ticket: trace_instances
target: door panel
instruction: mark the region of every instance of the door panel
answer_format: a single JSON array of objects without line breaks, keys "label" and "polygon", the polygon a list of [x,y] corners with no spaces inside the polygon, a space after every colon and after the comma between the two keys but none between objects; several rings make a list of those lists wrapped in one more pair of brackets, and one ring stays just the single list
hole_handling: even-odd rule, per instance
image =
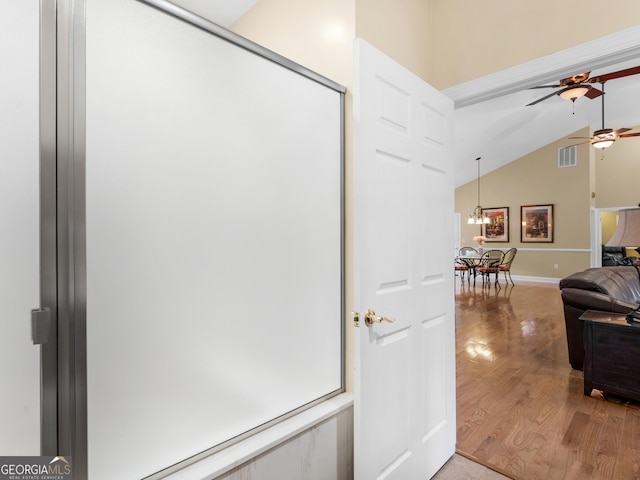
[{"label": "door panel", "polygon": [[[422,395],[425,399],[424,412],[423,441],[436,434],[438,430],[446,425],[447,413],[446,396],[431,392],[425,387],[430,386],[441,386],[446,388],[447,373],[445,369],[425,368]],[[446,346],[440,339],[446,337],[446,326],[445,317],[441,316],[422,322],[422,349],[423,355],[422,366],[437,365],[446,355]]]},{"label": "door panel", "polygon": [[0,266],[0,376],[3,393],[0,397],[0,451],[2,455],[38,456],[40,449],[40,431],[39,350],[31,342],[29,311],[39,305],[39,150],[38,110],[39,0],[24,0],[19,2],[4,2],[0,23],[0,56],[3,62],[3,72],[0,78],[0,192]]},{"label": "door panel", "polygon": [[86,200],[88,461],[90,478],[142,478],[239,437],[342,389],[342,284],[341,217],[342,93],[332,88],[146,4],[129,0],[88,0],[87,5],[87,113]]},{"label": "door panel", "polygon": [[391,155],[386,152],[377,152],[377,174],[376,185],[381,185],[375,192],[376,209],[379,213],[372,230],[374,240],[373,247],[375,248],[374,255],[385,260],[380,262],[378,272],[380,276],[377,288],[380,295],[389,291],[408,286],[409,278],[408,235],[408,193],[407,189],[409,170],[407,160]]},{"label": "door panel", "polygon": [[448,260],[453,238],[453,177],[448,156],[453,106],[450,100],[361,40],[356,40],[356,81],[354,85],[354,166],[356,182],[354,215],[356,305],[362,317],[367,309],[373,309],[378,316],[395,317],[369,326],[362,320],[355,341],[355,453],[356,479],[387,478],[391,479],[428,478],[455,452],[455,369],[453,286],[453,273]]}]

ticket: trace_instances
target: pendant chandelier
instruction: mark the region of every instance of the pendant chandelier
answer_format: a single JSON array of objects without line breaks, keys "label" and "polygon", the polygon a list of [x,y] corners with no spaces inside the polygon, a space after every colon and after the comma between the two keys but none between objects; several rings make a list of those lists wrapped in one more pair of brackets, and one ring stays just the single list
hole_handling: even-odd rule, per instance
[{"label": "pendant chandelier", "polygon": [[484,223],[486,224],[491,223],[489,219],[486,215],[482,213],[482,208],[480,204],[480,161],[481,157],[476,158],[477,164],[477,172],[478,170],[477,179],[477,206],[474,208],[473,213],[469,215],[468,224],[476,224],[480,225]]}]

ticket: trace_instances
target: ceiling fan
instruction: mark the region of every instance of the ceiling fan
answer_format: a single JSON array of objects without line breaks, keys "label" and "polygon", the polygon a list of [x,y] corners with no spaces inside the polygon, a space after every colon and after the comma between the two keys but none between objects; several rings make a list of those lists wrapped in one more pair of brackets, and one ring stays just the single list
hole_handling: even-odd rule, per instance
[{"label": "ceiling fan", "polygon": [[605,96],[604,87],[604,82],[602,82],[602,88],[601,92],[602,102],[602,128],[593,132],[595,134],[591,137],[567,137],[570,139],[588,139],[575,145],[580,145],[591,141],[592,146],[596,148],[603,149],[610,146],[619,138],[631,137],[636,136],[640,136],[640,132],[632,133],[624,133],[632,129],[628,128],[622,128],[615,130],[604,127],[604,100]]},{"label": "ceiling fan", "polygon": [[597,98],[603,94],[602,91],[592,86],[592,84],[597,83],[603,84],[609,80],[640,74],[640,66],[637,66],[601,75],[594,77],[590,77],[590,72],[585,72],[562,79],[557,85],[545,85],[533,87],[530,89],[553,88],[563,88],[559,90],[534,101],[525,106],[531,106],[557,95],[573,102],[578,98],[585,96],[591,99]]}]

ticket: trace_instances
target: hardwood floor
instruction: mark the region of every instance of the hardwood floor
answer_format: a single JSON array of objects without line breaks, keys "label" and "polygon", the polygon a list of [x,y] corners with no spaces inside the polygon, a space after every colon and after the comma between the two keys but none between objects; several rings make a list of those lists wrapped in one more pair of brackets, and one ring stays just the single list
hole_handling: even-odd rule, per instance
[{"label": "hardwood floor", "polygon": [[457,450],[466,456],[514,479],[525,480],[559,479],[604,480],[640,479],[640,407],[638,403],[615,399],[606,399],[596,390],[590,397],[583,395],[583,372],[574,370],[569,366],[562,303],[558,286],[518,283],[514,286],[484,287],[481,282],[470,286],[456,278],[457,406]]}]

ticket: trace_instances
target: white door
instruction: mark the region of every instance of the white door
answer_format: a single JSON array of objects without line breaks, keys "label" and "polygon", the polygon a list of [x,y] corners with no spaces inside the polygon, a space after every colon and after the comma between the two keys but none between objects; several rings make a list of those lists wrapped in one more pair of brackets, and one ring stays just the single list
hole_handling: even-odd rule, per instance
[{"label": "white door", "polygon": [[[452,101],[359,38],[355,45],[354,115],[355,241],[355,291],[354,306],[360,314],[360,325],[355,336],[355,478],[359,480],[380,479],[427,479],[434,475],[455,451],[455,358],[453,270],[452,265],[454,187],[451,163],[449,156],[453,107]],[[367,309],[395,321],[366,325],[364,316]]]}]

